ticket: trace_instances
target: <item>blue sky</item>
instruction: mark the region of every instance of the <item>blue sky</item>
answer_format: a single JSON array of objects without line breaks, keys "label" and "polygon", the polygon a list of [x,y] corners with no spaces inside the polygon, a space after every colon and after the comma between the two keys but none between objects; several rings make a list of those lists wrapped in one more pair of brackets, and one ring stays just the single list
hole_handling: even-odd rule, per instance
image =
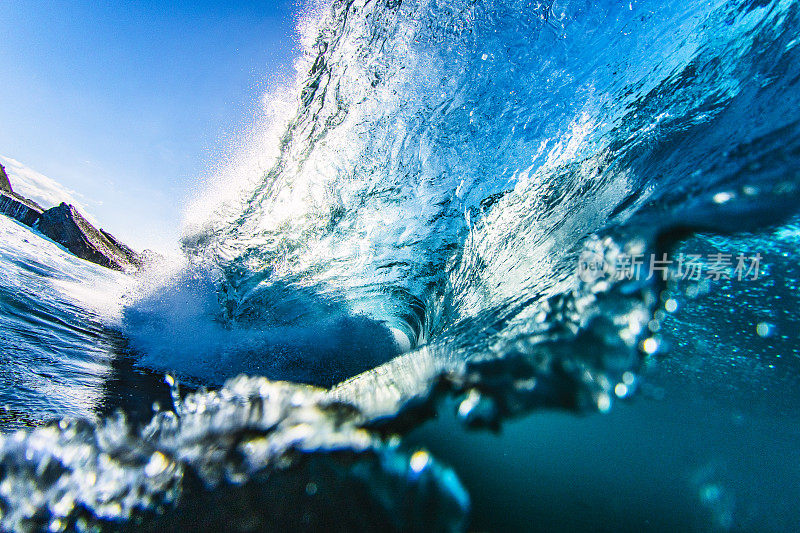
[{"label": "blue sky", "polygon": [[258,101],[270,83],[293,76],[292,63],[298,53],[294,30],[298,8],[292,1],[250,2],[180,1],[66,1],[6,0],[0,3],[0,155],[11,157],[77,192],[103,227],[135,246],[164,248],[177,239],[183,206],[233,134],[248,124],[258,107]]}]

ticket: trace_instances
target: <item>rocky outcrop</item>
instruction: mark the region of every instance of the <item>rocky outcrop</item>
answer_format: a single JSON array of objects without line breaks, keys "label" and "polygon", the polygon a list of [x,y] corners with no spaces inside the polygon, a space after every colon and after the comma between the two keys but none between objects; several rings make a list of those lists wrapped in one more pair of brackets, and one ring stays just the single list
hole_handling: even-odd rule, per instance
[{"label": "rocky outcrop", "polygon": [[110,233],[101,228],[98,230],[106,239],[128,258],[131,263],[135,264],[140,269],[145,259],[144,254],[145,253],[139,254],[116,238]]},{"label": "rocky outcrop", "polygon": [[[0,212],[25,224],[31,227],[37,221],[43,212],[43,209],[36,203],[9,191],[2,190],[0,193]],[[3,180],[0,180],[1,185]]]},{"label": "rocky outcrop", "polygon": [[35,202],[21,196],[13,191],[10,181],[4,167],[0,164],[0,212],[29,226],[33,225],[42,213],[43,209]]},{"label": "rocky outcrop", "polygon": [[64,246],[71,252],[77,256],[105,267],[127,272],[137,271],[142,265],[141,260],[135,252],[115,239],[111,234],[95,228],[71,205],[62,203],[57,206],[43,212],[34,226],[41,233]]},{"label": "rocky outcrop", "polygon": [[109,268],[126,272],[135,272],[142,268],[147,257],[143,254],[139,254],[102,229],[97,229],[91,224],[71,205],[64,203],[50,209],[46,210],[34,202],[14,192],[4,168],[0,164],[0,212],[27,225],[60,244],[75,255],[81,258]]},{"label": "rocky outcrop", "polygon": [[5,171],[5,168],[0,164],[0,192],[13,193],[9,178]]}]

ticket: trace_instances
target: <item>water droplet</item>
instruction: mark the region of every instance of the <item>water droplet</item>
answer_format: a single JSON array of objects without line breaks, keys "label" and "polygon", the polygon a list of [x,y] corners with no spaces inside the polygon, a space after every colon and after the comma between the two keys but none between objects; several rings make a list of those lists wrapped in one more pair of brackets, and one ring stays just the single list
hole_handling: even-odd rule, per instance
[{"label": "water droplet", "polygon": [[419,473],[428,465],[429,459],[429,454],[426,452],[421,450],[416,452],[412,455],[409,463],[411,468],[415,473]]},{"label": "water droplet", "polygon": [[713,195],[713,201],[718,204],[722,204],[727,202],[731,200],[734,196],[731,192],[721,192]]},{"label": "water droplet", "polygon": [[163,472],[167,468],[168,464],[168,460],[163,454],[159,452],[152,453],[152,455],[148,463],[145,467],[145,474],[150,477],[153,477]]},{"label": "water droplet", "polygon": [[458,411],[458,415],[463,418],[468,416],[473,409],[477,406],[480,400],[480,393],[473,389],[468,394],[466,398],[459,404]]},{"label": "water droplet", "polygon": [[764,338],[768,337],[772,335],[774,331],[774,327],[772,324],[765,322],[759,322],[756,327],[756,332],[760,337]]},{"label": "water droplet", "polygon": [[658,348],[658,341],[654,338],[651,337],[644,340],[642,344],[642,348],[646,353],[651,354],[655,353]]},{"label": "water droplet", "polygon": [[715,502],[719,500],[722,492],[720,486],[713,484],[706,484],[701,488],[700,495],[702,501],[707,504]]},{"label": "water droplet", "polygon": [[606,413],[610,411],[611,405],[611,399],[609,395],[605,393],[603,393],[598,396],[597,400],[597,404],[598,410],[602,413]]}]

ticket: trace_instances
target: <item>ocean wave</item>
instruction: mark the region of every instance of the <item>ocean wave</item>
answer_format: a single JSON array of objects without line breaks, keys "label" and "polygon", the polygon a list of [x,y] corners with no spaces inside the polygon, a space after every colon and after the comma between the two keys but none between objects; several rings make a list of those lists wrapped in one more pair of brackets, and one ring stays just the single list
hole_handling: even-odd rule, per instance
[{"label": "ocean wave", "polygon": [[[761,244],[796,234],[800,60],[797,47],[800,5],[795,1],[683,2],[354,1],[339,0],[317,6],[304,20],[306,50],[294,94],[296,110],[267,151],[275,162],[264,174],[241,176],[236,191],[188,229],[182,243],[189,263],[147,278],[131,292],[118,326],[133,366],[171,372],[194,385],[214,387],[241,373],[322,385],[330,390],[239,377],[218,391],[199,390],[171,410],[160,406],[148,426],[119,417],[88,424],[69,422],[2,437],[0,466],[30,493],[0,491],[4,526],[18,529],[88,527],[220,526],[221,508],[234,514],[239,530],[327,526],[341,501],[331,493],[358,485],[363,500],[333,524],[395,529],[464,528],[467,500],[454,475],[423,452],[405,453],[393,440],[454,402],[458,419],[469,427],[495,429],[538,408],[603,413],[641,388],[643,371],[670,347],[662,330],[687,297],[706,291],[708,283],[677,283],[675,275],[612,277],[621,257],[665,257],[699,232],[723,235],[751,232],[765,235]],[[601,269],[585,280],[578,266],[587,253]],[[86,476],[92,476],[94,489],[85,493]]]}]

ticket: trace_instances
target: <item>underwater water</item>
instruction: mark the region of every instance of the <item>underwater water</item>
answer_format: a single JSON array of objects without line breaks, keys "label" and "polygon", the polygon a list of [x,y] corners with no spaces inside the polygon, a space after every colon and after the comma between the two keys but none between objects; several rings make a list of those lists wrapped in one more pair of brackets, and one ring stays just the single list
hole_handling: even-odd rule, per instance
[{"label": "underwater water", "polygon": [[252,135],[250,151],[193,204],[182,243],[186,263],[156,266],[135,278],[113,273],[74,258],[34,232],[0,216],[0,342],[4,433],[0,438],[0,526],[10,530],[513,530],[790,531],[800,527],[799,354],[798,282],[800,131],[800,4],[794,1],[520,2],[505,0],[406,1],[314,3],[300,24],[304,48],[296,86],[271,96],[288,102],[271,123],[273,136]]}]

